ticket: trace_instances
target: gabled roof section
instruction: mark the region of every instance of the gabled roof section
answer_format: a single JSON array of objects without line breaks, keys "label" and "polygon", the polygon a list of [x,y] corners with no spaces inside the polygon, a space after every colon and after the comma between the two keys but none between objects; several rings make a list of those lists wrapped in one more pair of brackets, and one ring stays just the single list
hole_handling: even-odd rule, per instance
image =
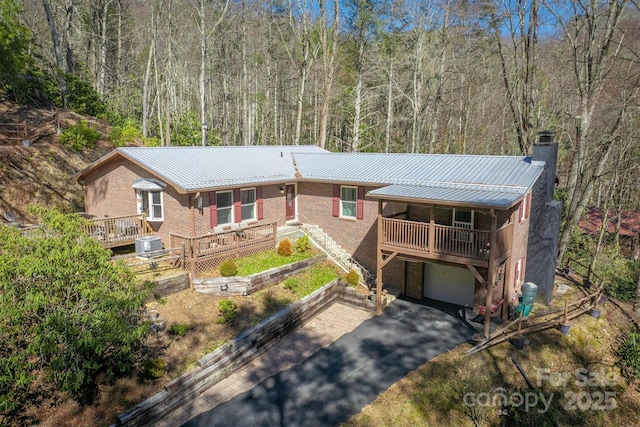
[{"label": "gabled roof section", "polygon": [[119,148],[104,156],[76,175],[78,181],[104,164],[118,157],[124,157],[161,179],[171,184],[180,192],[189,192],[209,190],[219,188],[274,182],[292,181],[297,179],[291,153],[329,153],[316,146],[296,145],[298,146],[231,146],[183,147],[135,147]]},{"label": "gabled roof section", "polygon": [[516,156],[464,155],[431,154],[382,153],[302,153],[293,155],[300,180],[342,183],[352,183],[391,186],[368,192],[369,195],[377,198],[406,199],[457,204],[508,208],[524,197],[540,175],[544,167],[544,163],[537,162],[533,165],[529,157]]}]

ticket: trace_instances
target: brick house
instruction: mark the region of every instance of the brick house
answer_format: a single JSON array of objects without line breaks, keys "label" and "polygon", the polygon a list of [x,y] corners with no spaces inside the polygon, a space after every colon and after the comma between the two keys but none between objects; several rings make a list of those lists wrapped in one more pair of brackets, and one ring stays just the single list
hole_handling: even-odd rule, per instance
[{"label": "brick house", "polygon": [[[101,158],[74,177],[84,186],[85,214],[98,219],[144,214],[152,230],[168,246],[171,235],[199,236],[219,233],[241,224],[245,227],[269,223],[281,228],[289,224],[313,224],[321,229],[377,278],[378,306],[380,311],[382,285],[395,288],[408,297],[431,298],[473,308],[488,307],[495,301],[509,302],[518,294],[526,272],[532,189],[545,168],[545,162],[524,156],[442,155],[386,153],[331,153],[314,146],[243,146],[239,147],[145,147],[119,148]],[[505,305],[497,312],[504,316],[508,313]],[[487,322],[492,313],[487,309]]]}]

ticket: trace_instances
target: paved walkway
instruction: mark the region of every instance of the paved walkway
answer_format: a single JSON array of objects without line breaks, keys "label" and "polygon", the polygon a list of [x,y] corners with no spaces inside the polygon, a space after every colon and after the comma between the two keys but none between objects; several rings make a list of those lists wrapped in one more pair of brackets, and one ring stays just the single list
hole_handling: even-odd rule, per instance
[{"label": "paved walkway", "polygon": [[339,303],[335,303],[284,338],[272,348],[256,358],[236,372],[205,391],[189,405],[184,405],[170,413],[160,422],[153,424],[160,427],[178,426],[200,414],[211,410],[217,406],[243,393],[252,389],[264,380],[301,363],[321,349],[328,346],[342,336],[352,331],[364,321],[372,317],[371,313],[353,308]]},{"label": "paved walkway", "polygon": [[[190,427],[221,426],[306,426],[336,426],[358,412],[394,383],[432,358],[469,340],[478,331],[467,320],[463,308],[444,304],[434,305],[397,299],[382,314],[365,320],[351,332],[343,334],[349,329],[343,325],[343,316],[352,317],[357,310],[335,305],[309,324],[315,323],[318,329],[296,331],[289,342],[285,339],[264,355],[265,359],[233,376],[241,375],[242,379],[229,378],[229,385],[219,384],[180,409],[181,416],[165,420],[174,426],[188,420],[184,425]],[[346,310],[341,316],[332,310]],[[298,351],[304,351],[302,356],[294,356]],[[278,363],[282,359],[288,360],[283,364]],[[332,338],[324,334],[334,334]]]}]

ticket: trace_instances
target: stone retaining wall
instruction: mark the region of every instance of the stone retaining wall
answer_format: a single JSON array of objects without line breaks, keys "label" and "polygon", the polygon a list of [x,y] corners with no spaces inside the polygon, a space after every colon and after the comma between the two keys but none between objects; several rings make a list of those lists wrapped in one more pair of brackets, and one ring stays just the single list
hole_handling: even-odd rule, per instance
[{"label": "stone retaining wall", "polygon": [[344,286],[337,278],[313,293],[287,307],[233,339],[230,343],[226,344],[200,359],[199,366],[166,384],[165,390],[138,404],[133,410],[119,415],[116,425],[129,426],[138,426],[149,425],[180,405],[184,404],[247,363],[252,359],[265,351],[280,338],[290,333],[300,325],[326,308],[342,293]]},{"label": "stone retaining wall", "polygon": [[219,277],[206,279],[193,279],[194,290],[199,293],[209,294],[221,296],[244,295],[248,295],[262,289],[270,284],[278,282],[311,266],[324,260],[327,255],[318,255],[311,258],[274,268],[248,276]]},{"label": "stone retaining wall", "polygon": [[172,276],[158,279],[154,281],[153,294],[156,298],[168,296],[189,288],[190,286],[189,277],[189,273],[185,272]]},{"label": "stone retaining wall", "polygon": [[[357,293],[354,288],[346,287],[339,287],[337,291],[338,295],[337,296],[340,302],[346,305],[359,309],[376,313],[376,303],[366,298],[366,296],[362,294]],[[386,298],[382,300],[386,303]],[[387,306],[384,303],[383,306]]]}]

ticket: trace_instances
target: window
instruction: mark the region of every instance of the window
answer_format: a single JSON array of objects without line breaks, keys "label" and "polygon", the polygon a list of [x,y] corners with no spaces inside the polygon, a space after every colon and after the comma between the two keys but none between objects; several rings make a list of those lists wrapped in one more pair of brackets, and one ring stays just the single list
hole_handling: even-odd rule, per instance
[{"label": "window", "polygon": [[340,194],[340,217],[351,218],[356,218],[357,210],[357,195],[358,191],[357,187],[342,186]]},{"label": "window", "polygon": [[523,281],[523,266],[524,260],[521,258],[516,262],[514,276],[514,284],[513,286],[515,287]]},{"label": "window", "polygon": [[217,219],[217,224],[220,225],[225,224],[229,224],[233,222],[233,195],[232,191],[220,191],[216,193]]},{"label": "window", "polygon": [[521,201],[519,211],[519,222],[521,223],[527,219],[529,217],[531,194],[529,194]]},{"label": "window", "polygon": [[240,193],[241,201],[241,220],[256,220],[256,191],[254,187],[249,189],[242,189]]},{"label": "window", "polygon": [[136,193],[138,200],[138,213],[146,213],[148,221],[163,221],[163,199],[161,191],[151,191],[137,190]]}]

